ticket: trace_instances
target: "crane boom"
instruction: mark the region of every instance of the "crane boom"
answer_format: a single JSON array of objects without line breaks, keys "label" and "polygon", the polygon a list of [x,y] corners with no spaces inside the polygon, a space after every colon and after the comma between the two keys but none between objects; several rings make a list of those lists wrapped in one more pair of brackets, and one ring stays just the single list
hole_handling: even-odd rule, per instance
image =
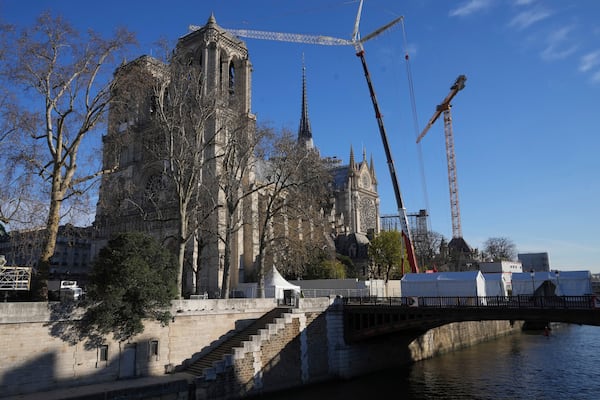
[{"label": "crane boom", "polygon": [[[310,35],[291,33],[273,32],[256,30],[236,29],[226,29],[226,31],[236,36],[257,39],[271,40],[291,42],[312,44],[325,45],[353,45],[354,43],[350,40],[321,35]],[[189,29],[193,31],[199,29],[199,27],[195,25],[190,25]]]},{"label": "crane boom", "polygon": [[451,101],[457,93],[465,87],[466,75],[460,75],[455,82],[451,87],[451,91],[441,103],[437,107],[435,112],[424,129],[417,138],[416,142],[419,143],[420,141],[425,135],[441,114],[445,110],[449,109]]},{"label": "crane boom", "polygon": [[[401,222],[402,234],[407,251],[409,264],[412,272],[418,272],[418,268],[410,233],[406,211],[404,207],[397,177],[382,118],[367,66],[364,54],[363,43],[379,35],[399,22],[403,20],[402,16],[398,17],[387,24],[375,30],[361,39],[359,37],[359,25],[362,8],[363,0],[360,1],[351,40],[343,39],[327,36],[261,31],[256,30],[234,29],[225,29],[230,33],[236,36],[258,39],[272,40],[302,43],[324,45],[351,45],[355,47],[356,55],[360,57],[370,94],[384,147],[391,177],[400,218]],[[192,31],[198,30],[201,27],[191,24],[188,28]]]},{"label": "crane boom", "polygon": [[411,267],[411,272],[415,273],[419,272],[408,224],[408,220],[406,210],[404,206],[400,189],[390,149],[384,124],[370,76],[364,55],[364,50],[360,50],[357,54],[361,61],[371,97],[379,129],[385,152],[389,170],[392,180],[393,187],[399,215],[402,232],[402,236],[407,250],[408,260]]},{"label": "crane boom", "polygon": [[417,144],[422,139],[441,114],[443,111],[444,117],[444,127],[446,150],[450,201],[452,224],[452,238],[462,238],[462,233],[460,213],[456,167],[456,159],[455,155],[451,111],[451,101],[457,93],[465,87],[466,75],[460,75],[451,87],[451,91],[442,102],[436,108],[436,110],[426,126],[417,139]]}]

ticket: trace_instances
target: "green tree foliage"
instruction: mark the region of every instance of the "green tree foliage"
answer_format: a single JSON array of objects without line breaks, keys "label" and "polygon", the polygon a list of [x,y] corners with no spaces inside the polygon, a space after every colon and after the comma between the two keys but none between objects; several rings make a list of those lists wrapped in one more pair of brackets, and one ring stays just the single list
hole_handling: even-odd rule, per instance
[{"label": "green tree foliage", "polygon": [[343,264],[345,266],[346,276],[348,278],[355,278],[360,276],[360,271],[357,271],[357,268],[351,258],[347,256],[339,254],[336,254],[336,260]]},{"label": "green tree foliage", "polygon": [[121,343],[144,331],[143,319],[154,319],[160,321],[163,326],[168,324],[171,317],[169,310],[171,301],[177,294],[177,263],[174,257],[150,237],[140,233],[124,233],[111,240],[106,247],[102,249],[91,273],[86,303],[88,307],[82,319],[81,332],[88,338],[112,334],[114,339]]},{"label": "green tree foliage", "polygon": [[304,279],[346,279],[346,269],[344,264],[337,260],[324,259],[318,264],[313,264],[307,267]]},{"label": "green tree foliage", "polygon": [[410,267],[407,260],[406,252],[402,244],[403,242],[400,231],[381,231],[371,242],[368,249],[369,259],[371,261],[372,275],[377,278],[388,280],[394,278],[399,278],[405,273],[410,271]]}]

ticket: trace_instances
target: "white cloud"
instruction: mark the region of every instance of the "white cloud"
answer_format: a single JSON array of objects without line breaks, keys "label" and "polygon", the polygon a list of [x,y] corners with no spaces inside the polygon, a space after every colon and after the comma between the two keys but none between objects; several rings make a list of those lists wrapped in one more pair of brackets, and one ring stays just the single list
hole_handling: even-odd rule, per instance
[{"label": "white cloud", "polygon": [[582,72],[586,72],[599,65],[600,65],[600,50],[596,50],[598,51],[591,52],[581,57],[580,62],[579,70]]},{"label": "white cloud", "polygon": [[559,60],[564,59],[571,55],[579,48],[575,45],[571,45],[570,47],[561,49],[554,45],[550,45],[541,52],[541,58],[547,61]]},{"label": "white cloud", "polygon": [[490,7],[493,2],[490,0],[469,0],[463,3],[459,7],[454,9],[449,12],[449,16],[452,17],[458,16],[459,17],[467,16],[472,14],[486,9]]},{"label": "white cloud", "polygon": [[563,59],[574,53],[577,49],[577,45],[569,45],[569,34],[572,30],[572,27],[567,26],[560,29],[548,36],[546,48],[541,53],[542,59],[549,61]]},{"label": "white cloud", "polygon": [[541,21],[547,18],[552,15],[552,12],[545,9],[539,8],[525,11],[518,13],[509,23],[509,27],[515,27],[518,29],[524,29],[532,25],[537,22]]},{"label": "white cloud", "polygon": [[515,5],[518,6],[525,6],[534,3],[535,0],[515,0]]}]

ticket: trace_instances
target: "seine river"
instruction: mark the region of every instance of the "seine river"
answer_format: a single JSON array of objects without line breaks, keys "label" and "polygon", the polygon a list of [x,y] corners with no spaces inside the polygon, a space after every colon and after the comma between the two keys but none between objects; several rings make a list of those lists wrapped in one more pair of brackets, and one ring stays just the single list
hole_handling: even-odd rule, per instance
[{"label": "seine river", "polygon": [[541,332],[515,334],[477,345],[463,350],[420,362],[406,368],[385,371],[356,379],[316,385],[296,390],[262,396],[258,399],[269,400],[323,400],[434,399],[472,399],[476,400],[519,399],[600,399],[600,327],[569,325],[555,326],[547,337]]}]

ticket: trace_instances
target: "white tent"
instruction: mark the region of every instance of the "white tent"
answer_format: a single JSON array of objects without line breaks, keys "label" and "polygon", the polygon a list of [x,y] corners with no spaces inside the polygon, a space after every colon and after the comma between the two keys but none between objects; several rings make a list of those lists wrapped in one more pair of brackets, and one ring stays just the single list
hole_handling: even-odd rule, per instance
[{"label": "white tent", "polygon": [[507,296],[508,292],[507,291],[506,285],[504,281],[502,273],[487,273],[483,275],[485,282],[485,286],[486,296]]},{"label": "white tent", "polygon": [[[544,285],[548,287],[553,287],[554,289],[552,294],[560,296],[579,296],[588,295],[593,293],[591,285],[591,271],[536,271],[532,273],[528,272],[512,274],[512,295],[531,295],[535,291],[537,295],[540,287]],[[549,294],[544,292],[539,295]]]},{"label": "white tent", "polygon": [[538,272],[534,272],[533,275],[529,272],[516,273],[512,273],[511,277],[512,295],[532,295],[537,288],[546,280],[552,280],[552,277],[549,272],[545,271],[540,271]]},{"label": "white tent", "polygon": [[[284,299],[284,290],[293,290],[298,296],[300,292],[300,286],[292,284],[283,278],[274,265],[272,268],[266,271],[264,279],[264,284],[265,298],[269,298]],[[244,297],[253,298],[257,296],[257,283],[239,283],[236,291],[243,292]]]},{"label": "white tent", "polygon": [[555,274],[557,290],[557,295],[562,296],[576,296],[589,295],[593,294],[591,278],[591,271],[561,271]]},{"label": "white tent", "polygon": [[403,276],[400,282],[401,290],[401,297],[412,297],[416,296],[435,297],[439,296],[437,286],[437,280],[439,273],[410,273]]},{"label": "white tent", "polygon": [[299,295],[300,291],[300,286],[294,285],[284,279],[278,271],[274,265],[271,269],[266,272],[265,277],[265,297],[269,298],[284,299],[284,290],[292,290]]},{"label": "white tent", "polygon": [[401,280],[401,293],[403,297],[450,297],[454,298],[463,297],[477,297],[486,296],[486,290],[484,278],[480,271],[464,271],[462,272],[446,272],[415,274],[405,274]]}]

